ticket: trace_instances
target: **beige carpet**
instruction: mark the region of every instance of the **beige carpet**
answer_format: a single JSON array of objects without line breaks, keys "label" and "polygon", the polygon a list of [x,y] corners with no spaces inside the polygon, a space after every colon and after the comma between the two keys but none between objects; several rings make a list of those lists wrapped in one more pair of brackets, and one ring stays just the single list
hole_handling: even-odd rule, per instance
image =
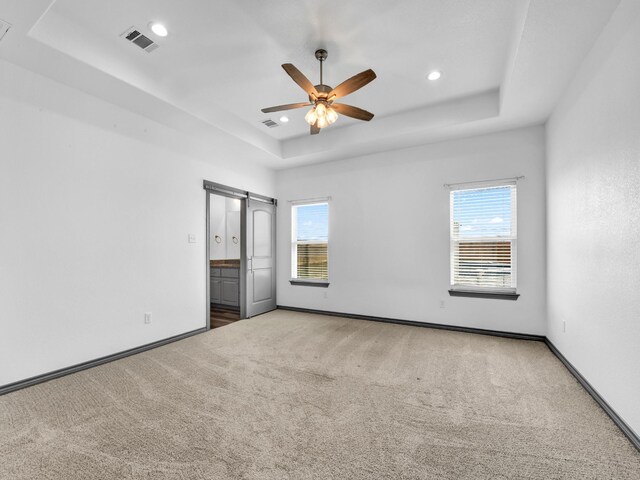
[{"label": "beige carpet", "polygon": [[640,454],[542,343],[506,339],[405,326],[279,311],[243,321],[132,357],[0,397],[0,479],[8,479],[454,479],[640,479]]}]

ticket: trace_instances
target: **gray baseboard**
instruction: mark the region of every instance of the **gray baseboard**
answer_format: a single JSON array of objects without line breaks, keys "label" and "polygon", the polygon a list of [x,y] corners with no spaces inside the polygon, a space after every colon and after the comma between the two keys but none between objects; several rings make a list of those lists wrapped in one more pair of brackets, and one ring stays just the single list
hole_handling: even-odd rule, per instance
[{"label": "gray baseboard", "polygon": [[540,341],[544,342],[546,337],[539,335],[527,334],[466,327],[426,322],[422,322],[364,315],[328,311],[278,305],[278,309],[333,316],[363,320],[423,327],[486,335],[517,339],[523,340]]},{"label": "gray baseboard", "polygon": [[599,405],[638,450],[640,451],[640,437],[613,409],[577,369],[572,365],[549,339],[545,337],[545,342],[548,347],[583,387]]},{"label": "gray baseboard", "polygon": [[0,386],[0,396],[14,391],[41,383],[104,364],[146,351],[155,348],[208,331],[205,327],[137,347],[106,356],[40,375],[23,380]]}]

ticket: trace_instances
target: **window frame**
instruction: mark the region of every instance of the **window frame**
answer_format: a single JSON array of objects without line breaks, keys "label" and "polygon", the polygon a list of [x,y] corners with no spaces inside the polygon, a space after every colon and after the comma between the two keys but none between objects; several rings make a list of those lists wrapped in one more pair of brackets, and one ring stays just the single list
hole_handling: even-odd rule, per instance
[{"label": "window frame", "polygon": [[[330,214],[331,206],[330,197],[306,200],[291,201],[291,258],[290,283],[293,285],[305,286],[328,287],[330,283],[329,281],[330,269],[329,261],[330,257],[329,251],[330,245]],[[297,241],[297,208],[302,207],[316,205],[322,205],[327,204],[327,241]],[[297,248],[299,244],[314,245],[326,245],[327,257],[327,278],[301,278],[297,277],[297,272],[298,268],[297,261]]]},{"label": "window frame", "polygon": [[[516,300],[519,296],[517,292],[518,275],[517,262],[518,232],[517,221],[517,179],[499,180],[449,185],[449,202],[450,206],[449,219],[449,235],[450,239],[449,266],[450,271],[449,286],[449,295],[454,296],[464,296],[484,298],[492,298]],[[472,243],[494,243],[498,241],[509,241],[510,243],[511,287],[498,287],[470,285],[455,283],[455,256],[457,243],[469,242],[469,239],[454,239],[454,193],[460,191],[489,189],[490,188],[510,187],[511,191],[511,234],[507,237],[480,237],[472,239]]]}]

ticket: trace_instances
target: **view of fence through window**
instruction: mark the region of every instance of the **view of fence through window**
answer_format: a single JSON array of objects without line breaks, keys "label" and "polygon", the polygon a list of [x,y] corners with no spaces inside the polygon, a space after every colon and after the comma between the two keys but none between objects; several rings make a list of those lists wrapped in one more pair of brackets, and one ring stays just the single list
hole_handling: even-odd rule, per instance
[{"label": "view of fence through window", "polygon": [[328,280],[328,203],[316,203],[307,205],[294,205],[292,210],[294,233],[294,253],[293,258],[295,265],[292,273],[294,278]]},{"label": "view of fence through window", "polygon": [[515,184],[484,188],[457,190],[451,192],[451,243],[451,286],[490,288],[515,288],[514,261],[514,247],[516,239],[515,224]]}]

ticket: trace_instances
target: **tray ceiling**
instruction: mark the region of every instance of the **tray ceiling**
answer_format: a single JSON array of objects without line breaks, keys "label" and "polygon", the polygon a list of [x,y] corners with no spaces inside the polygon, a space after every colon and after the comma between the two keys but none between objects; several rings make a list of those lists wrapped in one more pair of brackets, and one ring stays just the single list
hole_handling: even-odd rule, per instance
[{"label": "tray ceiling", "polygon": [[[108,1],[67,0],[23,2],[16,0],[2,2],[0,17],[15,25],[0,45],[0,56],[163,123],[188,121],[204,133],[212,129],[222,131],[259,150],[257,157],[276,169],[469,135],[544,122],[570,79],[616,7],[619,0],[455,0],[360,1],[255,0],[192,0],[187,3],[168,0]],[[367,124],[343,116],[333,125],[312,138],[303,119],[306,109],[283,112],[291,120],[286,124],[279,121],[280,114],[261,114],[261,107],[307,100],[302,90],[294,84],[279,65],[291,62],[316,84],[319,80],[319,68],[313,52],[320,47],[330,52],[324,68],[325,82],[332,86],[361,71],[371,67],[379,78],[343,100],[375,113],[375,118]],[[123,39],[120,35],[133,25],[160,45],[150,54]],[[149,21],[162,21],[170,33],[166,38],[155,37],[148,27]],[[431,70],[442,70],[443,76],[433,83],[424,78]],[[270,118],[281,124],[274,128],[265,127],[262,122]]]}]

